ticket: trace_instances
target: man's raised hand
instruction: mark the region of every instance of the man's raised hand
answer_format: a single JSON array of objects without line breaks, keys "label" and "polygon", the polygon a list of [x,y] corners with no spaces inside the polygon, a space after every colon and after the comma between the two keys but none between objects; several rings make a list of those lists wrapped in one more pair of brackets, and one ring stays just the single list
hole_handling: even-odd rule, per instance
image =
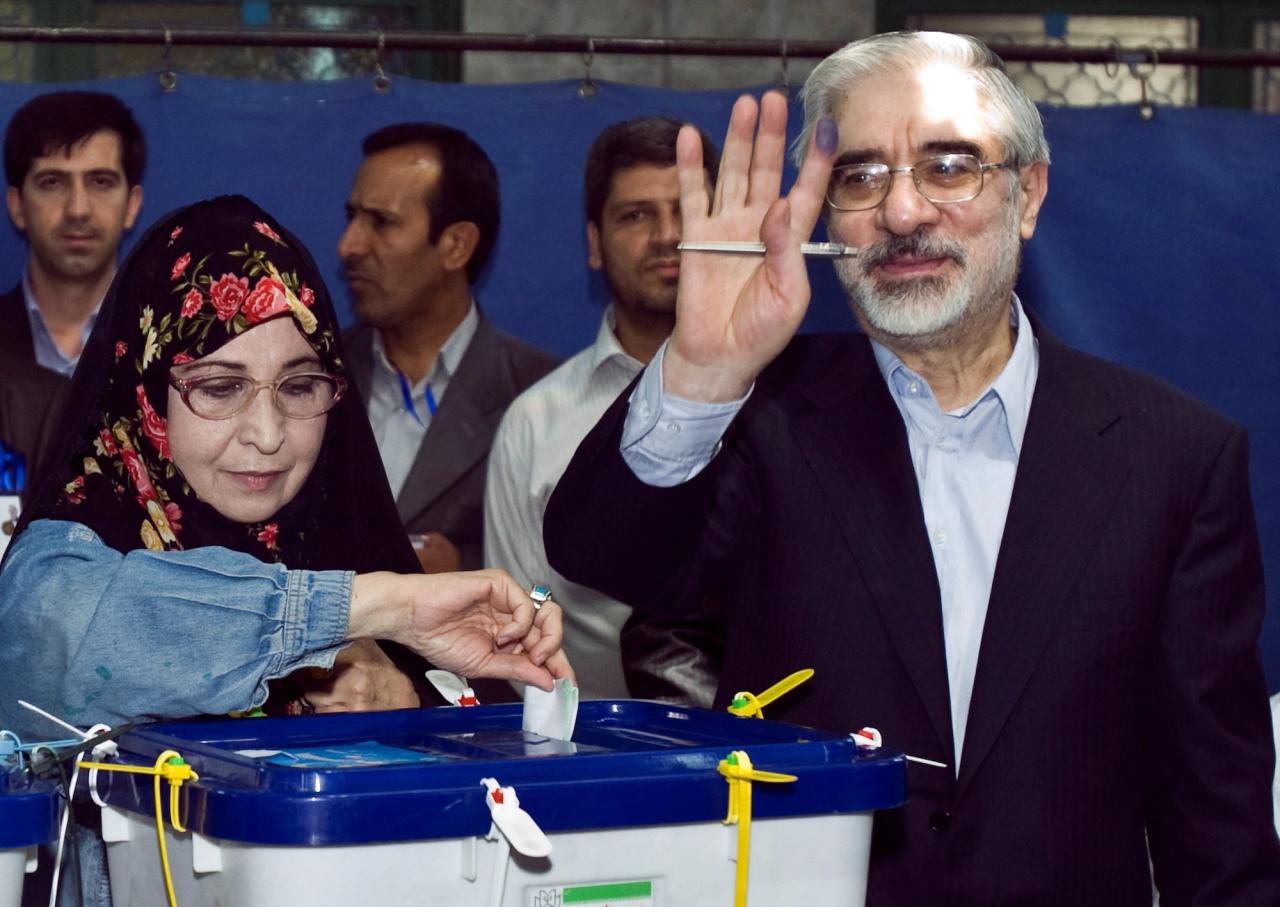
[{"label": "man's raised hand", "polygon": [[695,251],[682,251],[677,308],[677,322],[664,360],[663,381],[665,391],[690,400],[723,401],[740,398],[765,366],[778,354],[798,329],[811,295],[800,243],[808,241],[823,205],[836,145],[836,127],[830,119],[820,121],[795,184],[785,198],[780,193],[786,141],[787,102],[782,95],[769,91],[758,104],[749,95],[739,98],[732,111],[713,198],[708,202],[702,167],[701,144],[695,128],[684,127],[677,142],[683,241],[764,241],[765,256]]}]

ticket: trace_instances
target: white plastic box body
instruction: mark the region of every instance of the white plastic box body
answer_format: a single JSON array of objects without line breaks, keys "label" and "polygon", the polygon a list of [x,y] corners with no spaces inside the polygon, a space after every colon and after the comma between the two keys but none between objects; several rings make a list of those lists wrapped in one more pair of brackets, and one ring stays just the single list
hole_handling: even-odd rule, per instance
[{"label": "white plastic box body", "polygon": [[[498,842],[471,838],[328,847],[251,846],[167,831],[170,863],[181,907],[316,907],[366,905],[385,907],[599,907],[706,907],[733,904],[738,828],[717,823],[690,824],[550,834],[554,850],[549,858],[529,859],[512,853],[504,883],[497,862],[506,858]],[[852,814],[757,820],[751,824],[750,907],[863,907],[873,815]],[[106,827],[126,829],[127,841],[107,841],[114,902],[132,907],[165,907],[166,901],[153,820],[112,810],[117,815],[103,821]],[[624,883],[648,883],[650,896],[610,897]],[[194,858],[221,869],[194,872]]]}]

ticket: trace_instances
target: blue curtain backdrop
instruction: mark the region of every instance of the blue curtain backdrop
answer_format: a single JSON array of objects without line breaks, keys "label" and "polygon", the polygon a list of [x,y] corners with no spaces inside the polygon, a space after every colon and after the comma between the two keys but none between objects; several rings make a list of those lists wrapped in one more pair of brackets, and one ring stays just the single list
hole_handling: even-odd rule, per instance
[{"label": "blue curtain backdrop", "polygon": [[[1163,109],[1144,122],[1133,107],[1045,110],[1053,157],[1049,196],[1036,236],[1027,247],[1020,294],[1054,332],[1079,348],[1157,373],[1247,425],[1252,437],[1253,488],[1270,580],[1263,652],[1272,690],[1280,689],[1280,336],[1280,224],[1275,216],[1280,118],[1231,110]],[[431,84],[398,77],[387,94],[375,93],[370,78],[320,83],[269,83],[183,76],[176,91],[165,93],[152,75],[73,86],[113,92],[131,106],[146,133],[151,151],[141,225],[184,203],[227,192],[247,193],[303,238],[322,264],[341,311],[349,313],[334,249],[343,225],[342,207],[365,134],[387,123],[415,119],[438,120],[465,129],[491,153],[503,181],[503,227],[493,263],[476,291],[484,310],[502,327],[566,356],[590,342],[597,328],[604,290],[586,264],[580,178],[586,149],[599,130],[613,121],[659,112],[692,121],[721,137],[736,91],[687,92],[598,83],[594,97],[580,97],[577,81],[495,86]],[[805,329],[842,330],[853,325],[827,264],[814,263],[815,298]],[[0,229],[0,288],[17,282],[26,253],[21,236]],[[6,120],[17,106],[50,86],[0,84],[0,115]]]}]

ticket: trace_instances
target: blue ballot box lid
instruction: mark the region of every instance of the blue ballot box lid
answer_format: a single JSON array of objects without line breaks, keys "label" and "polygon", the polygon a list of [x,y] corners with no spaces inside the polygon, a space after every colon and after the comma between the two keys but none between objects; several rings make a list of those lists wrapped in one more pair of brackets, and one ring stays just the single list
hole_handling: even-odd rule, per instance
[{"label": "blue ballot box lid", "polygon": [[[482,777],[516,788],[520,803],[546,833],[722,820],[727,808],[727,783],[716,767],[733,749],[746,751],[756,769],[796,775],[795,783],[754,785],[753,814],[760,818],[858,812],[897,806],[906,800],[905,760],[894,750],[861,748],[847,735],[709,710],[674,707],[649,701],[605,700],[582,702],[571,744],[522,731],[520,704],[279,718],[194,720],[140,726],[119,738],[121,759],[149,766],[167,748],[179,752],[200,778],[181,787],[185,826],[209,837],[254,844],[332,845],[485,835],[491,823]],[[113,773],[101,784],[111,805],[139,813],[152,813],[152,779],[144,775]]]},{"label": "blue ballot box lid", "polygon": [[58,800],[55,787],[50,783],[42,781],[31,781],[18,768],[0,766],[0,849],[22,848],[55,840],[57,836]]}]

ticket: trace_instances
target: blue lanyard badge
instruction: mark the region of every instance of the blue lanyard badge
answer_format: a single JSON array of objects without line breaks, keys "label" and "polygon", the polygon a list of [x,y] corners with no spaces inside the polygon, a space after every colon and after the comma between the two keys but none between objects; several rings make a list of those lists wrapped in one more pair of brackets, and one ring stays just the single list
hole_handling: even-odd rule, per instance
[{"label": "blue lanyard badge", "polygon": [[21,453],[11,448],[0,439],[0,493],[15,494],[23,489],[25,482],[25,460]]},{"label": "blue lanyard badge", "polygon": [[[426,425],[418,411],[413,400],[411,386],[406,376],[401,371],[397,370],[405,410],[421,425]],[[437,410],[438,406],[430,381],[428,382],[424,394],[424,400],[429,415],[434,416]]]}]

